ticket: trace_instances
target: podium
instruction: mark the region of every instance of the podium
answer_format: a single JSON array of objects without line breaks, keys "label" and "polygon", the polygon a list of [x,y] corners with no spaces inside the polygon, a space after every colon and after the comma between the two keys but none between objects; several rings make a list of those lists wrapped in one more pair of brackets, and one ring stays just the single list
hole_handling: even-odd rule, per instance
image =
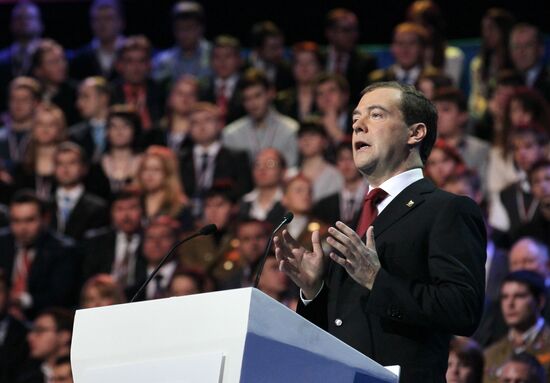
[{"label": "podium", "polygon": [[74,383],[173,383],[326,382],[352,383],[375,382],[398,382],[396,375],[253,287],[82,310],[76,312],[71,351]]}]

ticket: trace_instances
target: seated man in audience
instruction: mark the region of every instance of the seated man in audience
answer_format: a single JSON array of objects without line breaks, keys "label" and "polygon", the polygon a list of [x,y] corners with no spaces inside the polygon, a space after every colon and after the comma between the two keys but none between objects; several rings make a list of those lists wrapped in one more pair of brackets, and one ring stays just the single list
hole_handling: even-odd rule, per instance
[{"label": "seated man in audience", "polygon": [[252,218],[262,221],[267,221],[276,227],[286,212],[280,203],[283,194],[282,191],[283,180],[286,172],[286,161],[282,154],[277,150],[273,148],[268,148],[261,151],[256,158],[253,167],[253,179],[255,188],[250,192],[242,197],[239,210],[239,217],[243,219]]},{"label": "seated man in audience", "polygon": [[86,164],[85,155],[81,147],[71,142],[64,142],[58,146],[55,156],[55,178],[58,186],[55,195],[55,202],[50,224],[57,232],[62,233],[76,240],[81,240],[87,231],[108,225],[109,221],[106,202],[93,194],[86,192],[83,180],[86,170]]},{"label": "seated man in audience", "polygon": [[8,282],[10,313],[20,318],[34,318],[38,312],[53,305],[57,305],[69,307],[76,302],[77,289],[78,263],[79,255],[75,250],[73,243],[65,238],[61,238],[46,230],[46,214],[43,202],[30,191],[20,190],[14,196],[10,205],[10,230],[3,229],[0,233],[0,268],[6,271],[6,278]]},{"label": "seated man in audience", "polygon": [[150,41],[142,35],[128,37],[120,48],[117,53],[116,68],[121,77],[113,83],[112,104],[128,104],[133,106],[139,114],[143,129],[147,131],[153,128],[158,122],[163,113],[165,104],[164,93],[160,87],[150,78],[152,49]]},{"label": "seated man in audience", "polygon": [[22,161],[24,153],[30,138],[29,134],[32,128],[34,120],[34,111],[41,99],[41,89],[40,85],[35,79],[28,77],[17,77],[10,83],[8,91],[8,106],[5,126],[0,126],[0,166],[9,171],[13,169],[15,165]]},{"label": "seated man in audience", "polygon": [[68,354],[57,358],[53,366],[52,373],[52,377],[48,383],[73,383],[73,377],[72,373],[70,356]]},{"label": "seated man in audience", "polygon": [[218,288],[222,290],[236,288],[251,286],[254,270],[258,261],[264,252],[268,242],[271,227],[268,223],[253,219],[245,219],[236,224],[236,233],[237,247],[228,252],[226,252],[213,269],[211,273],[215,280]]},{"label": "seated man in audience", "polygon": [[200,102],[193,107],[190,117],[190,133],[193,143],[192,151],[180,157],[180,170],[185,192],[193,198],[194,205],[193,209],[196,217],[200,217],[202,213],[202,206],[205,193],[214,185],[221,181],[225,182],[230,181],[234,187],[234,195],[239,198],[252,189],[252,180],[248,156],[246,152],[226,148],[221,141],[221,133],[223,126],[221,110],[216,105],[205,102]]},{"label": "seated man in audience", "polygon": [[[175,244],[179,237],[181,224],[178,221],[168,216],[164,215],[154,218],[144,230],[143,244],[142,253],[145,260],[145,266],[136,270],[136,284],[125,291],[130,301],[145,281],[160,263],[163,258]],[[162,266],[156,276],[136,298],[137,301],[165,298],[169,284],[178,266],[178,258],[172,255],[172,258]]]},{"label": "seated man in audience", "polygon": [[535,238],[544,243],[550,248],[550,161],[543,159],[534,164],[529,171],[529,179],[530,185],[533,195],[539,202],[539,210],[530,222],[523,226],[518,231],[518,235],[521,236],[527,235]]},{"label": "seated man in audience", "polygon": [[218,230],[214,234],[197,238],[183,246],[179,250],[180,264],[184,267],[206,273],[210,271],[218,261],[231,247],[231,243],[233,236],[232,220],[235,216],[236,212],[236,202],[230,184],[226,185],[216,185],[206,193],[204,200],[204,216],[198,222],[202,224],[215,224]]},{"label": "seated man in audience", "polygon": [[90,76],[101,76],[109,80],[113,80],[116,76],[115,65],[116,51],[122,46],[124,39],[122,32],[125,26],[123,12],[120,4],[118,0],[94,0],[91,5],[89,12],[90,22],[93,38],[90,43],[76,51],[70,65],[71,74],[73,78],[80,80]]},{"label": "seated man in audience", "polygon": [[15,382],[50,382],[53,375],[54,366],[58,358],[70,354],[70,350],[74,317],[74,313],[70,310],[63,308],[54,307],[42,311],[34,321],[27,337],[30,351],[30,358],[26,361],[25,365],[19,372]]},{"label": "seated man in audience", "polygon": [[238,91],[238,83],[241,76],[240,72],[243,64],[241,57],[241,48],[239,40],[232,36],[226,35],[220,35],[214,40],[213,44],[211,60],[212,64],[213,74],[204,88],[202,92],[201,99],[206,101],[215,103],[220,109],[222,116],[222,120],[226,125],[241,117],[245,114],[240,99],[240,95]]},{"label": "seated man in audience", "polygon": [[486,349],[484,353],[485,363],[484,383],[496,382],[498,378],[498,370],[503,363],[515,353],[525,351],[543,359],[543,365],[547,370],[550,366],[550,359],[544,357],[550,353],[550,329],[541,315],[541,311],[545,303],[545,286],[543,277],[532,271],[521,270],[513,272],[506,277],[502,285],[500,303],[505,322],[508,328],[508,334]]},{"label": "seated man in audience", "polygon": [[223,142],[229,149],[248,150],[250,160],[254,159],[261,150],[270,147],[274,148],[283,153],[289,166],[295,166],[297,162],[297,140],[296,135],[298,128],[298,122],[277,112],[273,105],[275,93],[271,83],[263,73],[255,69],[250,69],[245,72],[241,81],[239,90],[242,95],[242,100],[246,115],[230,124],[223,130]]},{"label": "seated man in audience", "polygon": [[499,383],[543,383],[547,382],[548,373],[544,368],[536,357],[526,352],[520,352],[519,354],[514,354],[504,363],[500,369],[498,380]]},{"label": "seated man in audience", "polygon": [[102,77],[88,77],[82,81],[78,90],[77,107],[83,120],[69,128],[69,136],[70,140],[80,145],[85,151],[90,161],[97,161],[106,149],[106,144],[107,118],[109,114],[110,96],[109,83]]},{"label": "seated man in audience", "polygon": [[479,176],[482,181],[482,189],[485,193],[486,188],[485,181],[487,174],[487,168],[490,148],[489,143],[466,133],[466,124],[468,120],[467,102],[465,97],[459,88],[442,88],[435,93],[433,100],[438,112],[438,137],[441,138],[448,144],[459,152],[468,168],[473,169]]},{"label": "seated man in audience", "polygon": [[83,279],[87,280],[96,274],[104,273],[113,275],[122,288],[133,286],[136,282],[136,273],[138,269],[143,269],[144,261],[140,253],[140,249],[142,242],[142,232],[141,224],[143,217],[143,208],[141,204],[141,195],[136,189],[128,188],[116,194],[111,203],[111,227],[98,229],[89,232],[83,246],[85,253],[83,268]]}]

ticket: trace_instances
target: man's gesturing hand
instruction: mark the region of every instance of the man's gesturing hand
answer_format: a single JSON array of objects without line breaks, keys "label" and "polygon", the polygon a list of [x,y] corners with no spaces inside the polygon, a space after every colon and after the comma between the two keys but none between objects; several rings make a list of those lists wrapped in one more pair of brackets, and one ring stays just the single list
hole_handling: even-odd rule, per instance
[{"label": "man's gesturing hand", "polygon": [[332,236],[328,238],[327,242],[343,256],[341,257],[334,253],[330,253],[330,258],[345,268],[349,275],[358,283],[371,290],[374,283],[375,278],[381,266],[375,246],[373,227],[369,227],[367,231],[367,241],[366,246],[356,232],[343,223],[338,221],[334,227],[329,228],[329,234]]},{"label": "man's gesturing hand", "polygon": [[312,234],[312,245],[313,251],[309,251],[303,247],[284,229],[281,239],[279,236],[274,236],[275,252],[276,257],[279,262],[279,269],[287,274],[296,285],[301,288],[306,299],[313,299],[322,286],[322,277],[324,269],[325,258],[321,247],[319,232],[315,230]]}]

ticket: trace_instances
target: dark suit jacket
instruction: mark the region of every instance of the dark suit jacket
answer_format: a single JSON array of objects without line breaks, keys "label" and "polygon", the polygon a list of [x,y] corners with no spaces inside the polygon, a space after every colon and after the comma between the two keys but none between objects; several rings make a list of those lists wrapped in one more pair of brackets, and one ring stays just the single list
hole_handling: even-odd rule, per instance
[{"label": "dark suit jacket", "polygon": [[[232,181],[233,185],[232,189],[236,198],[240,197],[251,190],[253,184],[249,160],[247,152],[231,150],[223,147],[219,151],[215,161],[215,166],[213,180],[214,185],[217,181],[228,180]],[[195,179],[195,169],[192,149],[187,154],[180,159],[180,164],[181,178],[187,195],[193,196],[197,191]]]},{"label": "dark suit jacket", "polygon": [[82,121],[70,127],[68,131],[70,140],[80,145],[85,151],[89,161],[93,159],[94,154],[96,150],[96,146],[91,133],[92,128],[88,121]]},{"label": "dark suit jacket", "polygon": [[[275,100],[275,104],[278,111],[285,115],[289,116],[298,121],[301,121],[300,114],[300,108],[299,101],[297,93],[297,89],[294,87],[279,91]],[[317,113],[315,102],[315,97],[313,97],[312,104],[311,114]]]},{"label": "dark suit jacket", "polygon": [[[147,106],[153,126],[156,125],[164,113],[165,99],[165,94],[160,86],[152,80],[148,79],[146,85],[146,102]],[[119,79],[114,81],[111,102],[113,104],[123,104],[127,103],[123,88],[123,81]]]},{"label": "dark suit jacket", "polygon": [[73,78],[80,80],[90,76],[102,76],[111,81],[115,79],[117,75],[114,69],[107,73],[103,72],[97,56],[96,51],[91,43],[75,51],[73,57],[70,63],[70,73]]},{"label": "dark suit jacket", "polygon": [[334,224],[338,219],[339,221],[341,216],[340,207],[340,193],[335,193],[324,198],[319,201],[313,206],[312,211],[312,215],[318,218],[324,222],[330,225]]},{"label": "dark suit jacket", "polygon": [[[226,125],[232,122],[245,115],[246,113],[242,105],[241,94],[240,96],[238,81],[235,89],[231,97],[228,101],[227,113],[225,117],[225,123]],[[216,92],[214,79],[210,79],[204,86],[201,90],[200,99],[209,102],[216,103]]]},{"label": "dark suit jacket", "polygon": [[[115,260],[116,244],[116,231],[112,228],[103,228],[89,233],[90,234],[83,242],[82,246],[84,251],[83,274],[83,280],[86,280],[95,275],[101,273],[111,274],[112,266]],[[136,250],[136,268],[134,271],[134,275],[142,277],[143,271],[145,268],[145,262],[141,254],[141,243]]]},{"label": "dark suit jacket", "polygon": [[28,356],[28,345],[26,339],[28,329],[23,323],[8,315],[2,319],[7,319],[7,332],[5,337],[3,343],[0,343],[0,383],[12,383],[15,379],[16,373]]},{"label": "dark suit jacket", "polygon": [[[70,307],[76,303],[77,287],[80,275],[79,270],[80,254],[76,251],[73,242],[69,239],[47,231],[42,233],[35,243],[36,254],[31,266],[30,273],[28,277],[28,290],[33,299],[33,307],[25,313],[31,319],[42,310],[51,306],[59,306]],[[12,274],[16,252],[14,237],[8,229],[1,229],[0,234],[0,267],[6,271],[7,279],[11,285]]]},{"label": "dark suit jacket", "polygon": [[297,312],[382,365],[401,365],[401,382],[444,382],[447,365],[449,340],[453,334],[470,335],[477,327],[482,311],[484,296],[486,234],[481,212],[471,199],[450,194],[437,189],[430,181],[423,179],[407,187],[387,206],[374,222],[375,242],[382,268],[378,272],[372,290],[360,286],[337,264],[331,263],[325,284],[319,296],[306,306],[300,302]]},{"label": "dark suit jacket", "polygon": [[[275,227],[280,223],[286,213],[286,209],[282,205],[280,202],[277,202],[270,211],[269,211],[265,220]],[[239,208],[238,219],[250,219],[250,211],[252,207],[252,202],[247,202],[241,201]]]},{"label": "dark suit jacket", "polygon": [[[97,196],[84,192],[70,214],[64,229],[63,234],[80,242],[87,230],[103,227],[109,225],[109,217],[108,208],[106,202]],[[55,201],[51,216],[51,225],[52,229],[56,230],[58,226],[57,219],[57,206]]]},{"label": "dark suit jacket", "polygon": [[52,97],[51,101],[60,108],[61,108],[65,115],[68,127],[74,124],[80,119],[79,113],[77,109],[75,104],[77,96],[77,89],[76,85],[73,81],[69,80],[61,84],[57,93]]}]

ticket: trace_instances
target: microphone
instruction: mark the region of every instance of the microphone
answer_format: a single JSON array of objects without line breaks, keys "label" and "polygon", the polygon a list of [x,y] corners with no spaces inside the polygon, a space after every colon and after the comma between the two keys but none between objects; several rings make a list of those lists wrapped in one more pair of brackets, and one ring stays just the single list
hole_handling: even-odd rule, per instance
[{"label": "microphone", "polygon": [[156,275],[160,269],[166,262],[170,257],[176,248],[188,241],[196,237],[205,235],[209,235],[214,234],[217,230],[216,224],[208,224],[195,233],[191,235],[176,243],[170,250],[163,258],[155,269],[146,280],[140,287],[131,300],[130,303],[134,302],[138,296],[145,288]]},{"label": "microphone", "polygon": [[292,212],[287,212],[284,216],[282,221],[280,223],[271,234],[268,243],[260,261],[254,284],[253,287],[257,289],[259,282],[269,250],[270,250],[273,238],[277,231],[284,225],[289,223],[293,220],[294,216]]}]

